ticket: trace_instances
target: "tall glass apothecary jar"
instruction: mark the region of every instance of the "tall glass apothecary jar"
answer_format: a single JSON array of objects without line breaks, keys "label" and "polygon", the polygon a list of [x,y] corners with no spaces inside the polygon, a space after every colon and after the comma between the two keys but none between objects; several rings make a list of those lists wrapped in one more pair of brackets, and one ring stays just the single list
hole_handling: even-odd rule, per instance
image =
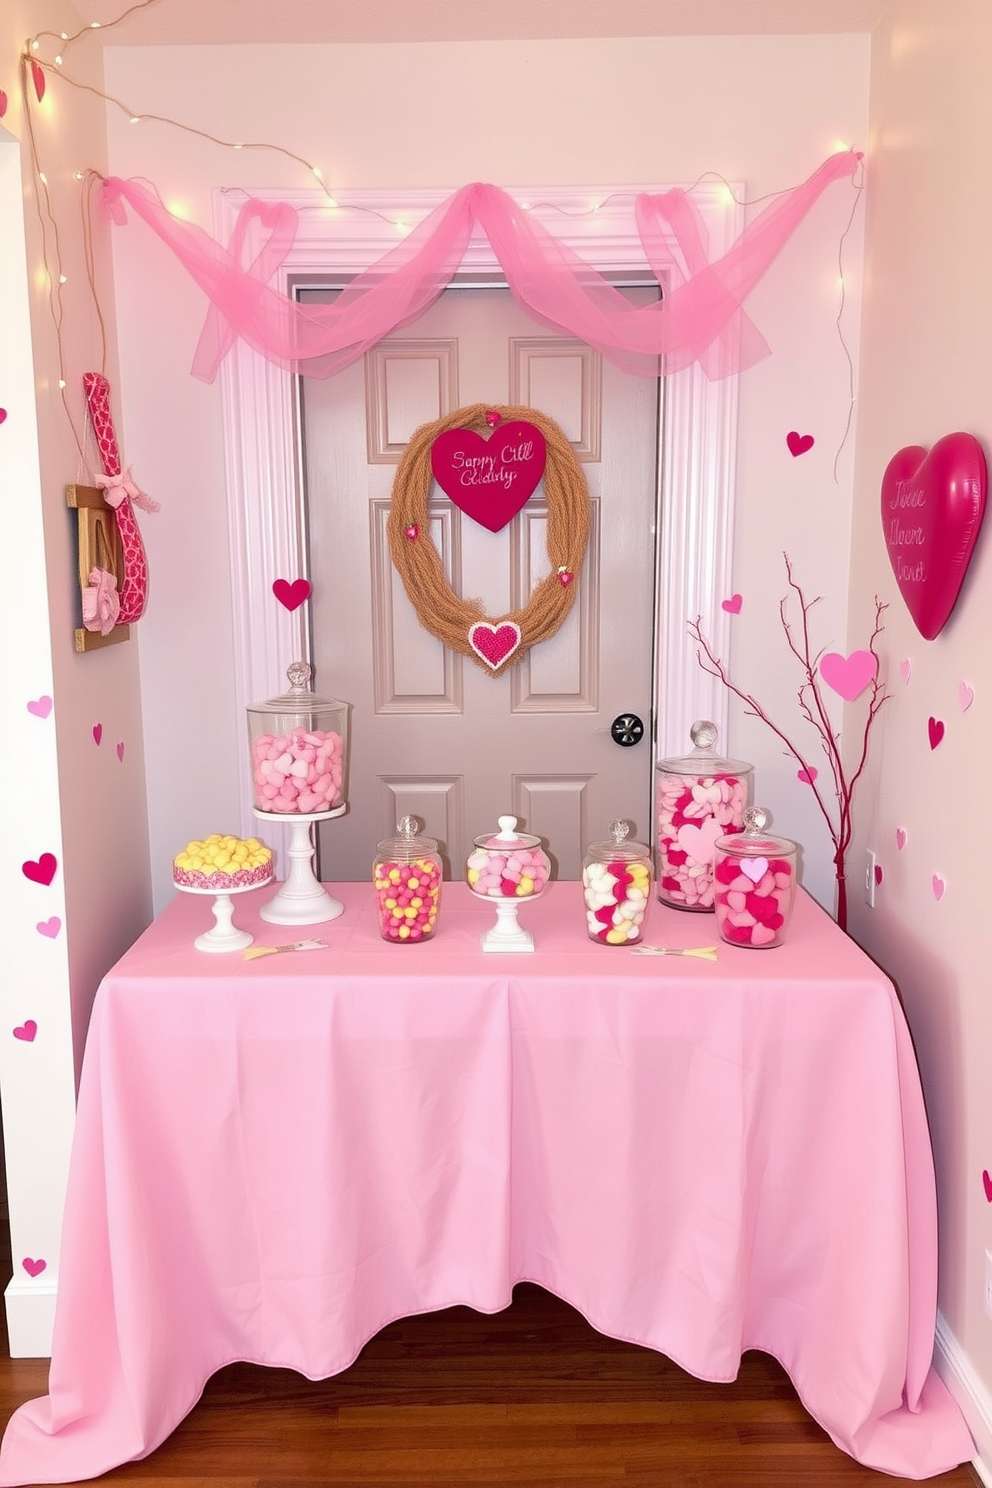
[{"label": "tall glass apothecary jar", "polygon": [[675,908],[699,912],[714,912],[713,864],[716,838],[743,830],[744,812],[750,799],[753,770],[751,763],[721,757],[715,748],[719,730],[711,721],[699,720],[691,728],[692,751],[683,757],[661,760],[656,766],[655,800],[657,855],[657,899]]},{"label": "tall glass apothecary jar", "polygon": [[320,696],[310,689],[311,668],[306,662],[294,662],[286,671],[291,688],[280,696],[247,706],[255,810],[280,816],[340,814],[347,805],[348,703]]}]

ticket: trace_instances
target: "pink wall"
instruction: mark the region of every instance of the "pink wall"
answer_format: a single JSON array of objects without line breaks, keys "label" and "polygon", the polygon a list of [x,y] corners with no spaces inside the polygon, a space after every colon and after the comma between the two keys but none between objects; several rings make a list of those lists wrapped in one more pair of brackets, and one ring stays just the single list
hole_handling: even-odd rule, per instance
[{"label": "pink wall", "polygon": [[[988,1075],[992,1025],[989,973],[992,940],[987,909],[980,905],[980,855],[985,812],[968,798],[968,782],[979,780],[992,753],[992,681],[987,640],[992,629],[992,551],[987,522],[957,607],[941,635],[929,643],[919,636],[896,589],[882,540],[879,501],[880,478],[891,456],[904,445],[928,445],[955,429],[970,432],[992,451],[992,292],[988,264],[992,217],[987,167],[992,115],[987,73],[992,51],[992,10],[986,0],[894,0],[872,44],[870,163],[871,177],[852,553],[851,634],[864,634],[875,592],[888,602],[884,646],[892,701],[884,709],[857,822],[854,862],[873,847],[885,871],[874,912],[856,903],[853,932],[899,983],[913,1030],[927,1094],[938,1178],[942,1248],[940,1306],[951,1336],[976,1379],[986,1412],[979,1423],[986,1461],[992,1460],[992,1324],[983,1312],[985,1250],[992,1247],[992,1213],[983,1184],[983,1168],[992,1171],[992,1087]],[[926,723],[932,714],[946,723],[945,739],[932,753]],[[957,699],[961,680],[975,689],[974,703],[963,713]],[[930,886],[934,871],[946,878],[946,893],[937,903]],[[907,686],[898,670],[904,657],[913,663]],[[904,850],[895,848],[896,827],[908,833]]]}]

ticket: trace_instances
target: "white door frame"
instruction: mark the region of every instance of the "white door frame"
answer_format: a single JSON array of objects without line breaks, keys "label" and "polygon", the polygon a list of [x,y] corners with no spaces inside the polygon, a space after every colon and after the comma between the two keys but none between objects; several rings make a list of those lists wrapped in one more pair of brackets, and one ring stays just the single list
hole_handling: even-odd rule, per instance
[{"label": "white door frame", "polygon": [[[658,463],[664,488],[656,581],[657,660],[654,690],[658,757],[685,753],[693,720],[712,718],[726,743],[729,699],[725,688],[699,666],[687,628],[697,615],[717,654],[729,655],[729,617],[720,604],[731,592],[736,457],[737,377],[711,382],[696,364],[666,380]],[[272,599],[273,579],[309,577],[295,378],[238,340],[220,367],[232,575],[235,687],[239,707],[282,691],[288,662],[310,656],[305,607],[289,613]],[[412,227],[452,194],[448,191],[339,192],[334,206],[321,191],[250,193],[261,201],[288,201],[300,212],[297,238],[272,287],[289,295],[293,280],[305,275],[352,275],[376,263]],[[636,194],[669,189],[656,186],[509,189],[553,235],[598,270],[628,273],[649,271],[631,211]],[[693,188],[693,198],[703,217],[713,258],[719,258],[733,244],[743,225],[742,192],[723,183]],[[215,192],[215,229],[221,242],[228,243],[247,194],[239,188]],[[500,271],[493,249],[481,232],[470,243],[461,267],[480,274]],[[238,752],[242,834],[255,832],[247,749]]]}]

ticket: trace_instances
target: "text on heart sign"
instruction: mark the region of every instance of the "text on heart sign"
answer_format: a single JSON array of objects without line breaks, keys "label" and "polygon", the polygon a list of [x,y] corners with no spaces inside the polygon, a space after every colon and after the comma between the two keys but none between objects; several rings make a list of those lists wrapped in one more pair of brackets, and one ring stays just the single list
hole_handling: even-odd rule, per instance
[{"label": "text on heart sign", "polygon": [[453,450],[450,457],[452,470],[457,473],[460,484],[464,487],[491,484],[498,484],[508,491],[519,474],[519,463],[530,463],[535,457],[534,440],[523,440],[516,445],[504,446],[499,452],[499,456],[490,453],[473,454],[460,450]]}]

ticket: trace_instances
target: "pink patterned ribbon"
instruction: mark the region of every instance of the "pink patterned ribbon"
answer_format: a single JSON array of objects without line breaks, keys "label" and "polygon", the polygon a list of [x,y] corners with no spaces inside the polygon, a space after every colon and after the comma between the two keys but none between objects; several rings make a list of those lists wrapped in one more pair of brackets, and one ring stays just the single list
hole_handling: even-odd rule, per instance
[{"label": "pink patterned ribbon", "polygon": [[105,473],[95,477],[97,485],[105,490],[107,503],[113,508],[124,559],[119,613],[116,624],[129,624],[139,620],[146,607],[148,586],[148,565],[144,547],[131,501],[147,511],[158,511],[158,505],[137,488],[131,478],[130,468],[123,468],[110,408],[110,388],[107,379],[101,373],[87,372],[83,378],[85,394]]}]

